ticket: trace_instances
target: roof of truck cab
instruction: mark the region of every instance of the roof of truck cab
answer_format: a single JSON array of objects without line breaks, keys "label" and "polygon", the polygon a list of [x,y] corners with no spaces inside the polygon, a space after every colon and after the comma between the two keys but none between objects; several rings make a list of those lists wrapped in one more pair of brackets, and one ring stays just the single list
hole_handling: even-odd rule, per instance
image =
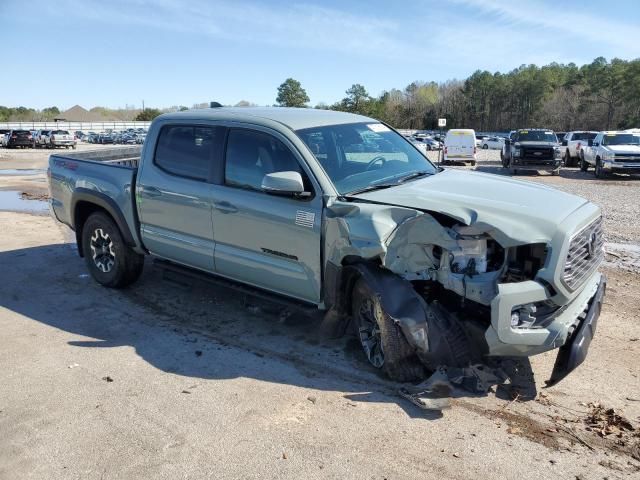
[{"label": "roof of truck cab", "polygon": [[241,122],[258,123],[271,120],[282,124],[294,130],[332,125],[365,122],[379,122],[369,117],[351,113],[328,110],[308,108],[262,107],[215,107],[217,108],[197,109],[165,114],[159,117],[165,120],[177,119],[208,120],[229,120]]}]

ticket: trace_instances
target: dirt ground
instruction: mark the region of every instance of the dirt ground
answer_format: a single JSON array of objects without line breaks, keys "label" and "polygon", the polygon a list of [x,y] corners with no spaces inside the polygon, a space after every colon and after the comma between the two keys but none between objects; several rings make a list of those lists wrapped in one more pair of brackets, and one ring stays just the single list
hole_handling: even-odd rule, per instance
[{"label": "dirt ground", "polygon": [[[584,364],[561,383],[549,389],[542,388],[556,360],[553,351],[519,363],[519,384],[493,389],[487,396],[455,391],[451,408],[438,412],[422,411],[397,395],[399,385],[385,380],[367,365],[354,338],[327,340],[320,334],[316,320],[209,284],[166,275],[149,260],[141,280],[128,290],[117,291],[100,288],[88,276],[82,259],[77,256],[70,231],[50,218],[37,200],[19,200],[23,191],[33,198],[47,193],[44,174],[48,151],[0,151],[0,192],[10,192],[19,199],[0,198],[0,478],[326,478],[504,478],[511,479],[576,478],[585,479],[640,478],[640,276],[626,261],[619,263],[613,255],[605,267],[609,285],[596,337]],[[640,245],[637,211],[640,183],[618,178],[605,186],[569,169],[560,177],[525,177],[565,189],[584,189],[592,201],[600,188],[612,190],[607,195],[617,197],[616,183],[624,183],[625,200],[635,204],[635,214],[627,221],[624,212],[615,212],[605,227],[626,250]],[[489,152],[477,169],[496,169],[495,152]],[[8,169],[33,169],[37,172],[12,172]]]}]

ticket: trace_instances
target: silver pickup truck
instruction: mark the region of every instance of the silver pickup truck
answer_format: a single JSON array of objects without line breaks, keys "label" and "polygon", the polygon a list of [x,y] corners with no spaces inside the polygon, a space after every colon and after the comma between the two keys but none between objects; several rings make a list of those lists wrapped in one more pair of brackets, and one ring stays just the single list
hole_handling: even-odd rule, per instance
[{"label": "silver pickup truck", "polygon": [[106,287],[123,288],[140,277],[145,255],[290,299],[324,311],[324,326],[337,333],[355,332],[370,363],[398,381],[412,380],[441,365],[464,366],[488,356],[528,356],[560,348],[550,383],[559,381],[584,360],[597,323],[605,289],[605,278],[597,271],[603,257],[603,234],[600,208],[586,200],[547,187],[488,174],[435,167],[417,148],[386,124],[357,114],[309,109],[265,108],[215,108],[162,115],[153,121],[144,146],[50,156],[49,171],[52,213],[75,231],[78,249],[94,279]]},{"label": "silver pickup truck", "polygon": [[605,178],[611,174],[617,173],[640,174],[640,131],[607,131],[599,133],[581,149],[581,170],[586,172],[590,167],[594,167],[594,175],[599,178]]}]

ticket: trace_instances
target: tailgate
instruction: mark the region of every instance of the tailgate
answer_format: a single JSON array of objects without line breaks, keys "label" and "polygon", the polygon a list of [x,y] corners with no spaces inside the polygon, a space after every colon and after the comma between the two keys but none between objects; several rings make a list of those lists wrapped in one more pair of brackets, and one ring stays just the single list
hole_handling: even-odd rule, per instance
[{"label": "tailgate", "polygon": [[[139,155],[135,157],[129,156],[133,153],[131,147],[93,152],[84,152],[67,155],[50,155],[48,175],[51,199],[50,203],[52,212],[58,220],[74,228],[75,211],[82,202],[93,201],[108,211],[119,210],[124,218],[137,244],[140,245],[137,226],[138,223],[133,194],[135,185]],[[139,152],[140,148],[133,147]]]}]

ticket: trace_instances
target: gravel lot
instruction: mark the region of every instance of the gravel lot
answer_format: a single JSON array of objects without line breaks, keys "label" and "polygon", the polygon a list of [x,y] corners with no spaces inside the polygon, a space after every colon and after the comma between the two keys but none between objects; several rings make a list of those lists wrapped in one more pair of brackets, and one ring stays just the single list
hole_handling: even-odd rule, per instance
[{"label": "gravel lot", "polygon": [[[627,262],[611,261],[605,268],[610,283],[597,334],[584,365],[552,389],[541,389],[556,360],[553,351],[520,363],[521,385],[495,389],[484,397],[456,390],[451,407],[441,413],[421,411],[397,395],[398,387],[370,370],[352,337],[330,340],[321,337],[316,321],[297,314],[285,314],[272,305],[203,283],[166,277],[149,261],[140,282],[123,292],[104,289],[92,282],[74,249],[70,232],[47,215],[23,211],[38,200],[7,202],[0,196],[0,373],[0,478],[370,478],[506,478],[511,479],[574,478],[588,479],[637,478],[640,474],[640,314],[640,277]],[[521,180],[541,182],[584,196],[603,206],[609,243],[631,251],[640,244],[640,229],[637,215],[640,181],[622,178],[604,182],[569,168],[559,176],[522,176]],[[44,172],[49,151],[0,151],[0,192],[28,193],[34,199],[47,194]],[[502,174],[496,152],[482,152],[477,170]],[[603,416],[596,403],[610,407],[629,421],[634,431],[622,431],[618,420]],[[12,169],[31,169],[37,172],[6,172]]]}]

